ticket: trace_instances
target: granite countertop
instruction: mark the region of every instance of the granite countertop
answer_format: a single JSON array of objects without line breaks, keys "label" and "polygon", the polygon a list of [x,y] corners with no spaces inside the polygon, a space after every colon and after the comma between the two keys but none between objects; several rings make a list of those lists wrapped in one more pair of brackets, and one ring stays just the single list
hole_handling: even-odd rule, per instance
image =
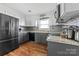
[{"label": "granite countertop", "polygon": [[54,42],[66,44],[72,45],[79,46],[79,42],[72,40],[68,40],[70,39],[63,38],[60,36],[55,36],[49,35],[47,39],[48,42]]}]

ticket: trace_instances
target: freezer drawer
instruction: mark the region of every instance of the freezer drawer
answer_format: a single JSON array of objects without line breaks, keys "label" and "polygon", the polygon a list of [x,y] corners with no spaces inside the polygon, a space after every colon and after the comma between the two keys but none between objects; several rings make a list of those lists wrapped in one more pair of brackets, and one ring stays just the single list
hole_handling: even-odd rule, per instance
[{"label": "freezer drawer", "polygon": [[10,39],[12,40],[1,42],[0,43],[0,55],[3,55],[19,47],[18,44],[17,40],[15,39]]}]

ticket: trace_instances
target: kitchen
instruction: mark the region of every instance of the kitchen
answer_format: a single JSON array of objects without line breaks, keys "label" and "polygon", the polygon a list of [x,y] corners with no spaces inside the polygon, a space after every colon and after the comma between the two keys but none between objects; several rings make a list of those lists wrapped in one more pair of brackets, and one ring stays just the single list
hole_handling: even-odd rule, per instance
[{"label": "kitchen", "polygon": [[78,56],[79,54],[79,6],[78,8],[79,3],[59,3],[61,4],[55,3],[0,3],[0,55],[3,56],[64,56],[62,55],[67,56]]}]

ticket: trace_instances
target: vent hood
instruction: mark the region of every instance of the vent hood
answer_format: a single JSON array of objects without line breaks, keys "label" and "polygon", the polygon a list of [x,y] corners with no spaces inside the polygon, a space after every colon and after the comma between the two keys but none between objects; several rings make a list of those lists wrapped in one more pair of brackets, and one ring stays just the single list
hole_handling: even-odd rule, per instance
[{"label": "vent hood", "polygon": [[68,21],[77,17],[79,17],[79,10],[75,10],[77,11],[68,12],[63,14],[64,15],[60,17],[59,22],[63,22],[63,23]]},{"label": "vent hood", "polygon": [[51,18],[50,17],[50,15],[48,14],[41,14],[40,16],[40,20],[47,19]]}]

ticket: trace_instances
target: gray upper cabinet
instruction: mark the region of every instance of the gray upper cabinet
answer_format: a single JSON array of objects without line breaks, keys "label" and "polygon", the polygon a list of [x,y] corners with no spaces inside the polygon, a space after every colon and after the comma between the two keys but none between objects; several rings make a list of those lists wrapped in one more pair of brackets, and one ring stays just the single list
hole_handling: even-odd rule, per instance
[{"label": "gray upper cabinet", "polygon": [[60,16],[58,20],[57,18],[57,22],[64,23],[74,18],[79,16],[79,3],[61,3],[60,6],[60,10],[58,7],[59,13],[60,11]]}]

